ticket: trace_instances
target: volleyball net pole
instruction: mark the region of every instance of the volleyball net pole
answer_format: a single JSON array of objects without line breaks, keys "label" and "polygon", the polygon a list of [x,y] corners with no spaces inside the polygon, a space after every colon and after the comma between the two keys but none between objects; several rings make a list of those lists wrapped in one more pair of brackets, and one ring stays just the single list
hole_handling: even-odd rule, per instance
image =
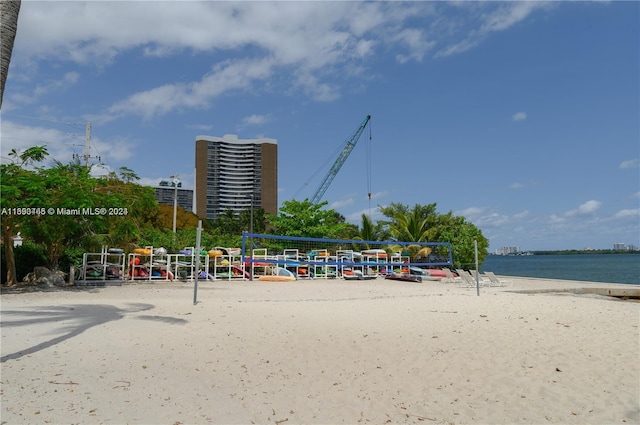
[{"label": "volleyball net pole", "polygon": [[201,240],[202,224],[202,220],[199,220],[198,223],[196,238],[195,257],[196,255],[195,268],[195,273],[192,274],[194,281],[193,305],[197,305],[197,300],[198,282],[200,270],[200,262]]}]

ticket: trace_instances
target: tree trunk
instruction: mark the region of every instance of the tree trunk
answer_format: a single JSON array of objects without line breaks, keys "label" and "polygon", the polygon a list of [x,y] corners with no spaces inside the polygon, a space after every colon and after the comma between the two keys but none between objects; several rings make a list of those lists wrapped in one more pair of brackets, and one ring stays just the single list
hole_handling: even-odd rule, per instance
[{"label": "tree trunk", "polygon": [[0,109],[2,105],[2,101],[12,53],[15,38],[17,30],[18,19],[21,2],[20,0],[0,0],[0,39],[1,43],[0,60]]},{"label": "tree trunk", "polygon": [[3,242],[5,249],[5,255],[7,271],[7,278],[6,285],[11,286],[17,284],[17,272],[15,262],[15,258],[14,253],[12,236],[11,232],[12,226],[2,223],[2,236]]}]

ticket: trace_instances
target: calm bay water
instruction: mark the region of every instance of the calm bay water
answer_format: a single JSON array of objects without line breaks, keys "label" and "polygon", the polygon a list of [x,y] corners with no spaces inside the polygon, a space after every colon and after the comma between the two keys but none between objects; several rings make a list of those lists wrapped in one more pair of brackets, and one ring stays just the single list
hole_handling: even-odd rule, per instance
[{"label": "calm bay water", "polygon": [[540,255],[518,256],[499,256],[495,255],[487,256],[481,268],[481,272],[490,271],[498,275],[585,281],[613,283],[640,284],[640,254],[581,254],[577,255]]}]

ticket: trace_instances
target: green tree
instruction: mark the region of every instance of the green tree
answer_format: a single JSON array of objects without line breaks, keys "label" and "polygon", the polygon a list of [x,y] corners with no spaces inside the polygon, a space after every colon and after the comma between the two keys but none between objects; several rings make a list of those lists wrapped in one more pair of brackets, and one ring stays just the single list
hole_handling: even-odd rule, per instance
[{"label": "green tree", "polygon": [[411,210],[408,206],[398,203],[392,203],[385,207],[379,207],[382,214],[390,219],[382,222],[386,227],[391,237],[399,241],[412,242],[434,242],[433,235],[431,230],[437,219],[436,205],[435,203],[424,206],[416,204]]},{"label": "green tree", "polygon": [[108,227],[105,233],[96,236],[95,241],[101,245],[107,245],[126,249],[130,249],[138,245],[138,240],[142,233],[153,226],[160,213],[153,188],[140,185],[134,182],[140,178],[128,168],[122,166],[118,173],[112,172],[107,176],[96,180],[97,188],[94,190],[102,196],[95,202],[100,202],[99,206],[116,208],[118,212],[125,212],[125,214],[119,214],[108,217]]},{"label": "green tree", "polygon": [[[454,216],[452,212],[445,214],[437,214],[435,202],[424,206],[416,205],[412,208],[399,203],[393,203],[386,207],[380,207],[382,213],[390,219],[382,222],[395,240],[409,242],[449,242],[451,245],[454,267],[470,268],[475,267],[474,239],[478,244],[478,258],[480,265],[488,253],[488,241],[477,227],[461,216]],[[419,246],[407,248],[412,253],[417,250]],[[440,256],[444,255],[436,250],[434,254]]]},{"label": "green tree", "polygon": [[438,222],[434,229],[434,234],[437,241],[451,243],[454,266],[456,268],[470,269],[475,268],[475,258],[474,241],[477,241],[478,253],[478,262],[481,266],[488,253],[489,241],[475,225],[467,221],[465,217],[453,215],[453,212],[438,215]]},{"label": "green tree", "polygon": [[[173,229],[173,221],[174,207],[170,205],[160,204],[158,207],[158,212],[152,221],[153,227],[163,229]],[[179,205],[176,209],[176,230],[191,228],[197,228],[198,224],[199,218],[196,214],[187,211]],[[203,228],[205,223],[203,221]]]},{"label": "green tree", "polygon": [[[77,162],[66,164],[55,162],[51,168],[40,167],[30,170],[20,166],[42,159],[46,156],[46,149],[34,146],[20,156],[21,165],[14,163],[3,168],[3,205],[11,204],[20,207],[44,207],[48,213],[17,218],[14,222],[10,220],[3,220],[4,231],[10,236],[18,224],[26,237],[45,248],[47,253],[47,267],[57,269],[59,260],[66,250],[76,251],[80,249],[95,251],[102,245],[120,246],[125,248],[135,244],[142,230],[150,225],[150,218],[157,215],[157,203],[152,189],[129,182],[134,176],[126,173],[126,180],[121,179],[115,172],[100,178],[92,177],[90,169]],[[7,262],[11,259],[13,253],[7,249]],[[15,283],[15,279],[7,279],[8,283]]]},{"label": "green tree", "polygon": [[[357,232],[349,237],[349,239],[369,241],[380,241],[384,240],[388,238],[388,233],[385,229],[383,223],[379,221],[374,223],[368,215],[363,213],[361,216],[361,226],[359,227],[356,226]],[[367,249],[371,248],[367,243],[366,248]]]},{"label": "green tree", "polygon": [[282,206],[280,207],[278,215],[267,214],[267,219],[274,234],[285,236],[307,237],[318,238],[338,238],[347,227],[344,218],[334,210],[327,210],[322,208],[329,203],[325,201],[317,204],[312,203],[306,199],[303,201],[291,200],[283,202]]},{"label": "green tree", "polygon": [[373,222],[369,217],[369,216],[363,213],[361,216],[361,221],[362,225],[360,229],[359,235],[358,235],[361,240],[376,240],[379,234],[379,227],[378,230]]},{"label": "green tree", "polygon": [[[54,167],[39,169],[36,179],[43,183],[45,189],[37,198],[41,205],[47,205],[55,210],[55,214],[35,216],[25,225],[26,231],[33,241],[47,248],[48,267],[54,270],[58,268],[58,261],[66,248],[85,246],[94,247],[99,244],[99,236],[109,232],[109,215],[96,212],[95,208],[110,206],[114,196],[111,192],[97,190],[99,186],[99,180],[91,176],[90,169],[78,163],[64,164],[56,162]],[[36,194],[30,194],[30,198],[34,198]]]},{"label": "green tree", "polygon": [[[148,228],[139,238],[138,243],[140,247],[151,246],[155,248],[163,247],[169,252],[176,253],[187,247],[195,247],[197,234],[197,225],[194,227],[176,230],[175,238],[172,229]],[[219,238],[209,231],[203,230],[201,234],[201,249],[208,250],[215,246],[219,246]]]},{"label": "green tree", "polygon": [[0,181],[2,185],[0,192],[0,207],[2,207],[2,237],[5,254],[7,275],[6,276],[6,285],[13,285],[17,283],[17,276],[12,236],[17,232],[22,230],[23,225],[30,223],[31,215],[16,214],[16,208],[28,207],[39,208],[47,206],[39,202],[44,190],[43,182],[36,178],[37,172],[26,167],[41,162],[49,155],[45,146],[34,146],[19,154],[14,148],[9,155],[13,162],[0,165]]},{"label": "green tree", "polygon": [[258,233],[264,233],[266,228],[265,223],[265,210],[261,207],[259,208],[248,208],[237,213],[227,209],[222,216],[218,217],[214,224],[218,239],[218,246],[229,247],[240,247],[242,244],[243,235],[245,232]]},{"label": "green tree", "polygon": [[343,229],[338,237],[340,239],[358,239],[362,240],[361,236],[361,230],[359,226],[355,224],[351,223],[345,221],[344,225],[344,229]]},{"label": "green tree", "polygon": [[[252,212],[250,208],[241,211],[238,215],[239,227],[241,230],[240,234],[244,231],[248,231],[252,230],[254,234],[255,233],[265,233],[265,210],[261,207],[259,208],[254,208]],[[253,220],[251,215],[253,214]]]},{"label": "green tree", "polygon": [[214,228],[218,230],[220,234],[241,234],[243,230],[244,230],[248,229],[248,225],[245,229],[238,216],[237,213],[230,209],[227,209],[221,214],[216,217],[213,223]]}]

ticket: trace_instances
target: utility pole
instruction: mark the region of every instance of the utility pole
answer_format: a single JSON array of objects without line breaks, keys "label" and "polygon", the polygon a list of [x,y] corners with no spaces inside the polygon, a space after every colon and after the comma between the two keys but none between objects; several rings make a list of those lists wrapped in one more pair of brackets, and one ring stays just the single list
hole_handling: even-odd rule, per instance
[{"label": "utility pole", "polygon": [[173,222],[173,226],[174,240],[175,238],[176,231],[177,209],[177,200],[178,188],[180,184],[179,176],[180,175],[177,174],[170,176],[172,179],[172,184],[174,187],[174,201]]},{"label": "utility pole", "polygon": [[[86,126],[85,139],[84,152],[82,156],[84,163],[85,168],[89,168],[89,161],[91,158],[90,150],[91,136],[91,123],[87,122]],[[80,156],[74,153],[73,156],[74,160],[80,161]],[[99,161],[101,161],[101,156],[94,157]]]},{"label": "utility pole", "polygon": [[87,169],[89,165],[90,151],[91,130],[91,126],[90,122],[87,122],[86,127],[85,145],[84,150],[84,160],[85,166]]}]

